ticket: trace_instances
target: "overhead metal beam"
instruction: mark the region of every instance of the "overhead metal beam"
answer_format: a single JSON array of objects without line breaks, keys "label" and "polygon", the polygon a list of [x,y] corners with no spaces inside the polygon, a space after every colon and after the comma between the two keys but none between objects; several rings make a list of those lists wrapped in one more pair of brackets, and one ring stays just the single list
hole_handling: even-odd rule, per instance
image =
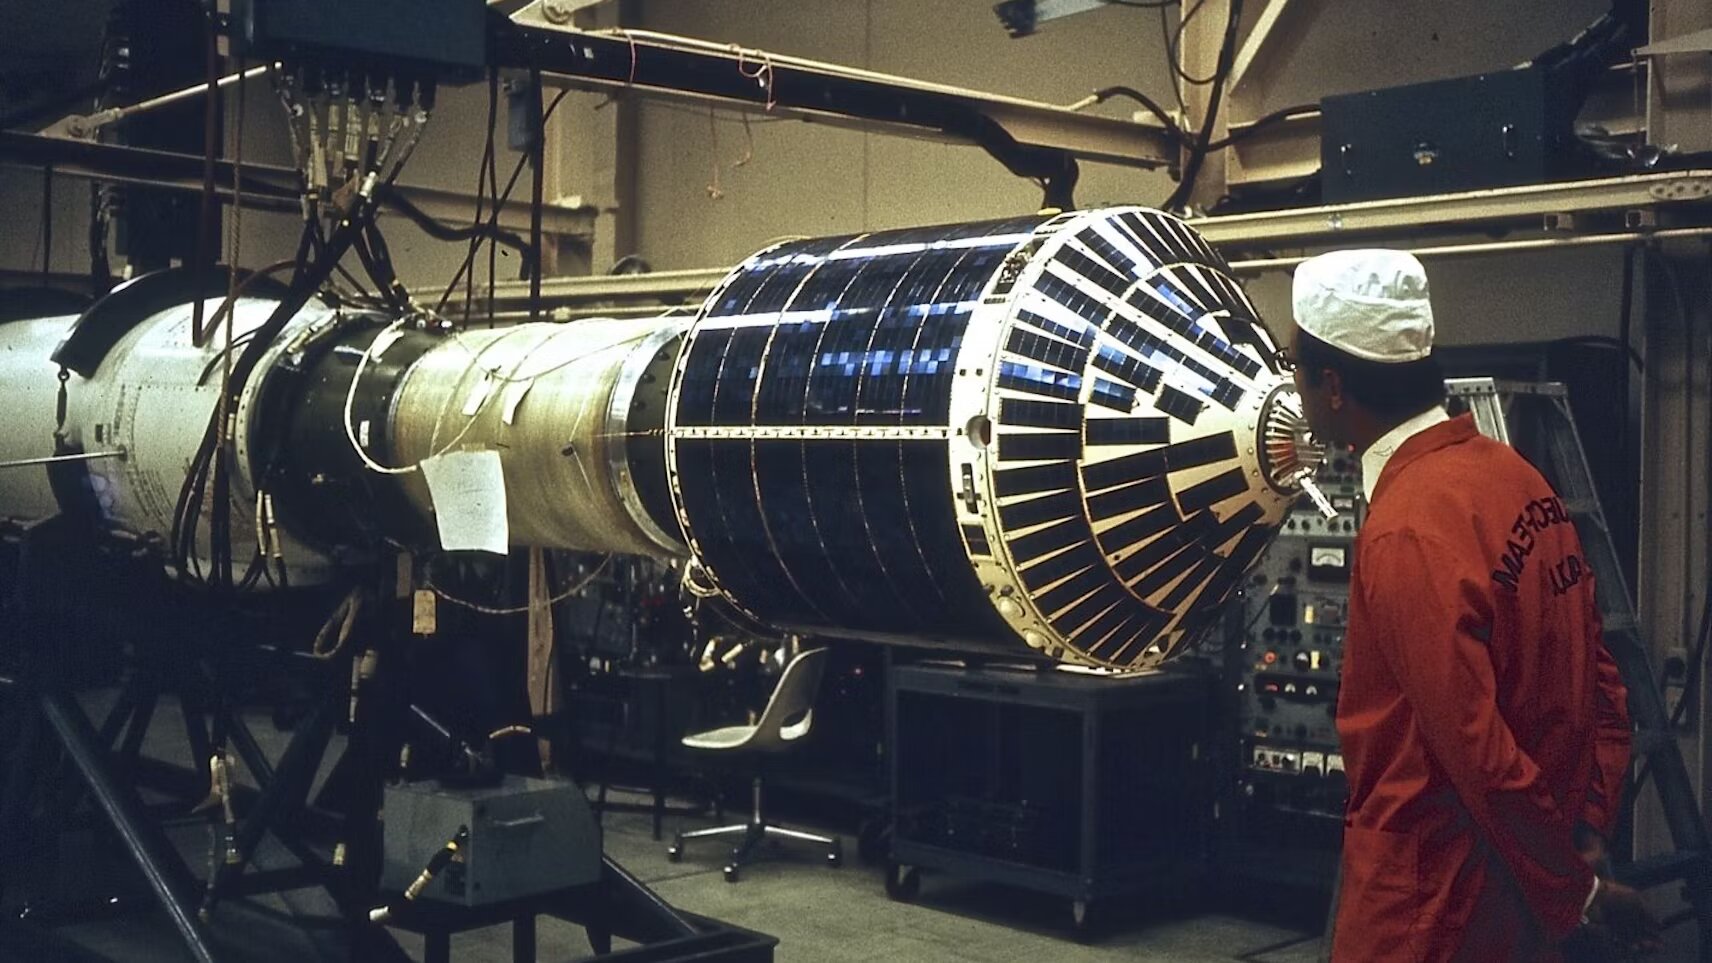
[{"label": "overhead metal beam", "polygon": [[[36,169],[51,169],[55,175],[192,191],[202,189],[203,159],[199,156],[11,131],[0,131],[0,165]],[[242,192],[245,206],[298,211],[301,176],[294,168],[245,162],[242,166]],[[433,219],[455,225],[470,221],[476,197],[468,192],[411,185],[397,185],[391,189]],[[548,203],[543,210],[543,233],[586,240],[593,235],[594,209],[584,206],[567,206]],[[509,200],[501,209],[499,225],[514,232],[528,232],[529,205]],[[226,202],[231,201],[233,176],[231,161],[216,160],[216,193]]]},{"label": "overhead metal beam", "polygon": [[1249,33],[1240,46],[1233,62],[1228,83],[1230,92],[1234,93],[1243,87],[1249,76],[1249,71],[1271,44],[1287,10],[1299,8],[1300,4],[1293,6],[1290,0],[1263,0],[1261,8]]},{"label": "overhead metal beam", "polygon": [[535,2],[515,13],[497,41],[496,59],[512,65],[537,65],[558,84],[596,91],[633,91],[655,97],[763,111],[771,115],[984,146],[993,151],[991,125],[1023,151],[1062,152],[1079,159],[1150,168],[1176,163],[1176,145],[1162,126],[1130,119],[1081,113],[1067,107],[743,47],[648,31],[619,29],[589,30],[551,21],[543,3]]},{"label": "overhead metal beam", "polygon": [[1539,227],[1546,215],[1573,212],[1617,211],[1695,205],[1712,215],[1712,170],[1696,170],[1479,190],[1452,194],[1390,199],[1271,212],[1198,218],[1189,221],[1210,243],[1242,249],[1283,243],[1309,245],[1338,239],[1458,229],[1479,230],[1502,226]]},{"label": "overhead metal beam", "polygon": [[[1349,242],[1371,243],[1380,238],[1408,241],[1428,232],[1463,233],[1502,230],[1519,236],[1499,241],[1414,246],[1427,257],[1534,251],[1703,237],[1712,223],[1712,169],[1505,188],[1264,213],[1197,218],[1188,222],[1231,257],[1233,269],[1246,273],[1292,266],[1304,258],[1294,256],[1241,259],[1240,254],[1280,247],[1322,247]],[[546,279],[542,286],[543,303],[561,311],[561,316],[661,314],[671,306],[693,308],[731,271],[728,266],[630,275]],[[1678,212],[1682,223],[1585,234],[1544,231],[1546,215],[1627,211]],[[495,286],[496,316],[503,318],[526,312],[528,284],[502,281]]]}]

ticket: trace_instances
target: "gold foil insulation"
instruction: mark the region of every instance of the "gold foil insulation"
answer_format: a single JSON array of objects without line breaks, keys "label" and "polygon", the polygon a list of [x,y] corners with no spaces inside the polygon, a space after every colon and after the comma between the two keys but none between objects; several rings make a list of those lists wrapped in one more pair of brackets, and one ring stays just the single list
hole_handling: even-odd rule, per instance
[{"label": "gold foil insulation", "polygon": [[[644,371],[653,356],[682,335],[683,319],[592,319],[567,324],[535,323],[500,329],[461,331],[421,358],[404,378],[394,405],[392,455],[398,465],[416,464],[431,456],[464,449],[498,451],[503,469],[510,540],[513,545],[675,557],[685,552],[675,533],[664,531],[648,516],[635,492],[625,448],[630,413],[642,404],[664,404],[664,385],[647,383]],[[427,518],[433,503],[419,471],[404,479],[410,500]]]}]

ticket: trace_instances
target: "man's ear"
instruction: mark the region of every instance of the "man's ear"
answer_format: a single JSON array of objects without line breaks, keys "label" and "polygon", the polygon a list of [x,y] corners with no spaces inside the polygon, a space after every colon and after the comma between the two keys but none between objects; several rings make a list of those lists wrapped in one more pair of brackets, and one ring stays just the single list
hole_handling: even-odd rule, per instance
[{"label": "man's ear", "polygon": [[1339,411],[1345,405],[1340,373],[1332,369],[1322,369],[1322,381],[1329,408],[1334,411]]}]

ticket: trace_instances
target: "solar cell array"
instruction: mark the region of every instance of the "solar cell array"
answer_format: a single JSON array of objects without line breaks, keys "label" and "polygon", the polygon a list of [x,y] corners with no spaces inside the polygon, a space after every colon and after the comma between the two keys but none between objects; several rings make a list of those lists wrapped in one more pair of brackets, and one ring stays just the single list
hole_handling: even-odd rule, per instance
[{"label": "solar cell array", "polygon": [[1123,667],[1157,664],[1200,628],[1265,546],[1295,492],[1269,481],[1256,449],[1265,409],[1283,390],[1272,343],[1222,259],[1183,222],[1157,211],[1124,208],[792,242],[764,251],[737,268],[710,297],[692,328],[674,376],[667,435],[674,505],[696,561],[729,601],[764,622],[845,634],[938,640],[1000,652],[1017,651],[1016,639],[1051,657]]}]

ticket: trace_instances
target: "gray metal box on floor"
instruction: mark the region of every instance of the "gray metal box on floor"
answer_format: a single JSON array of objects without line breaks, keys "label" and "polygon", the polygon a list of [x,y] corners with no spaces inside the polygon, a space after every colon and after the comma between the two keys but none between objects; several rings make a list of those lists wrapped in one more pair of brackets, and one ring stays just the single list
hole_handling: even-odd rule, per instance
[{"label": "gray metal box on floor", "polygon": [[391,786],[385,789],[383,890],[402,892],[461,829],[468,828],[468,841],[460,846],[461,859],[446,866],[422,894],[422,898],[469,907],[489,905],[598,881],[602,871],[600,831],[579,786],[570,783],[507,775],[501,784],[483,787],[445,787],[435,781]]}]

